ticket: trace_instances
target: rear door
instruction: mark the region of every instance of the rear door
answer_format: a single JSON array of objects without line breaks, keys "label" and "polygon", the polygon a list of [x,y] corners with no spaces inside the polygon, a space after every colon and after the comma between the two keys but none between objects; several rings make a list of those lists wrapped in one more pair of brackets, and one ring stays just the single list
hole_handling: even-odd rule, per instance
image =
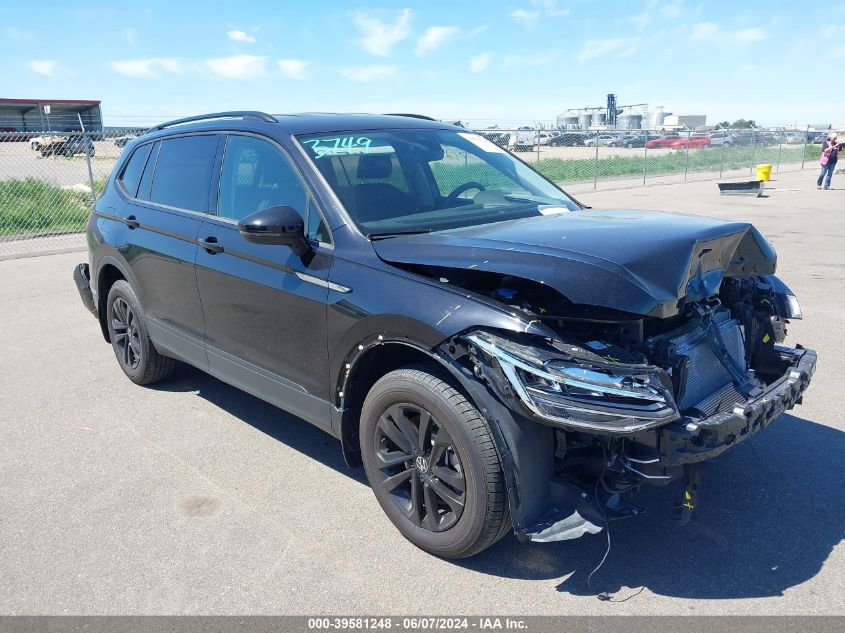
[{"label": "rear door", "polygon": [[[211,373],[329,431],[331,414],[326,326],[327,280],[332,251],[331,240],[307,186],[285,152],[275,142],[254,135],[230,134],[227,139],[217,186],[216,215],[207,216],[200,232],[200,246],[197,256],[197,277],[206,323],[206,344]],[[238,221],[260,209],[287,204],[297,210],[305,220],[312,251],[304,257],[297,256],[288,246],[249,243],[239,234]]]},{"label": "rear door", "polygon": [[[151,337],[163,350],[200,366],[205,366],[205,355],[202,344],[205,328],[196,278],[195,262],[197,251],[197,239],[204,215],[209,209],[210,186],[221,137],[215,133],[172,137],[137,147],[118,183],[126,197],[124,208],[119,210],[120,219],[128,226],[130,238],[121,250],[131,268],[138,293],[147,318]],[[143,175],[138,179],[133,162],[137,159],[144,162]]]}]

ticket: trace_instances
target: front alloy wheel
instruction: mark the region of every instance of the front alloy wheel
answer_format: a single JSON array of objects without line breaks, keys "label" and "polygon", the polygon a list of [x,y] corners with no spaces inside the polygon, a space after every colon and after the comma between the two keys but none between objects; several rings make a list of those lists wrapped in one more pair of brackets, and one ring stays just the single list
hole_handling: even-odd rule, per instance
[{"label": "front alloy wheel", "polygon": [[367,395],[361,411],[360,442],[362,459],[369,482],[381,507],[400,532],[415,545],[438,556],[457,558],[472,556],[493,544],[507,532],[511,525],[504,474],[488,423],[473,404],[452,385],[451,378],[426,365],[415,365],[389,372],[375,383]]},{"label": "front alloy wheel", "polygon": [[393,405],[379,417],[374,436],[376,456],[380,464],[381,481],[373,483],[380,486],[413,524],[436,533],[451,528],[461,517],[466,501],[466,482],[461,462],[451,437],[429,412],[414,404],[402,403]]}]

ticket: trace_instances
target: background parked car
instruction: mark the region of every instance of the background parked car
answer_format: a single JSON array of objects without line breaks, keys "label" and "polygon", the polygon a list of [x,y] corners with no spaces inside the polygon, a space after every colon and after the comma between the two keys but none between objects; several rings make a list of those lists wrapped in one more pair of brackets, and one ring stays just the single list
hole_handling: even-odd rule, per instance
[{"label": "background parked car", "polygon": [[113,139],[114,144],[118,147],[122,148],[130,141],[138,137],[138,134],[127,134],[125,135],[119,136]]},{"label": "background parked car", "polygon": [[517,131],[510,133],[508,144],[508,148],[513,151],[530,151],[534,147],[536,139],[536,131],[529,127],[524,126],[517,129]]},{"label": "background parked car", "polygon": [[550,146],[567,146],[572,147],[584,145],[585,141],[588,137],[587,133],[575,131],[567,131],[560,133],[548,140],[547,145]]},{"label": "background parked car", "polygon": [[619,147],[636,148],[641,148],[645,146],[648,141],[656,138],[656,135],[645,132],[639,132],[624,135],[618,138],[614,145]]},{"label": "background parked car", "polygon": [[677,133],[668,133],[655,139],[651,140],[646,143],[647,148],[651,149],[654,148],[666,148],[671,147],[671,144],[680,139],[680,135]]},{"label": "background parked car", "polygon": [[479,131],[482,136],[500,147],[507,147],[510,137],[510,133],[501,131],[491,130]]},{"label": "background parked car", "polygon": [[709,135],[705,134],[692,134],[688,136],[683,136],[670,144],[669,147],[676,149],[690,147],[703,147],[711,145],[711,140]]},{"label": "background parked car", "polygon": [[79,133],[67,135],[57,135],[45,138],[38,150],[43,157],[54,155],[62,155],[67,157],[71,157],[77,154],[86,154],[93,157],[96,152],[93,142],[90,137]]},{"label": "background parked car", "polygon": [[730,145],[729,136],[730,138],[730,132],[723,130],[717,130],[710,133],[710,144],[713,146],[720,146],[725,144]]},{"label": "background parked car", "polygon": [[608,134],[596,136],[588,136],[584,142],[585,146],[611,146],[615,140],[616,136]]}]

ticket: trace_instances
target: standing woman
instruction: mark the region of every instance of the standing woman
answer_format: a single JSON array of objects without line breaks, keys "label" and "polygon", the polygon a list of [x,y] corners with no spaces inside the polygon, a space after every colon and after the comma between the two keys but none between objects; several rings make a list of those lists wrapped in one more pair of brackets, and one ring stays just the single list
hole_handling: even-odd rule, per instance
[{"label": "standing woman", "polygon": [[821,171],[817,183],[817,189],[822,189],[823,181],[825,190],[829,189],[831,184],[831,179],[835,169],[838,158],[840,147],[837,143],[837,133],[831,132],[827,140],[822,143],[822,153],[820,161],[821,167]]}]

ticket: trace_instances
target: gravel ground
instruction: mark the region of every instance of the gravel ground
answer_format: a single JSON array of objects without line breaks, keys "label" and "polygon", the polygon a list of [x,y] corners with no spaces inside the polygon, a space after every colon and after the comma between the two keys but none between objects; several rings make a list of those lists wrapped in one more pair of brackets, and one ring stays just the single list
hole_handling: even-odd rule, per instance
[{"label": "gravel ground", "polygon": [[[790,339],[820,351],[820,368],[803,404],[758,436],[724,454],[705,472],[699,520],[681,529],[670,518],[676,489],[650,489],[638,499],[648,513],[612,524],[612,552],[589,589],[585,578],[605,552],[605,534],[557,544],[520,544],[511,536],[474,559],[454,563],[434,558],[408,544],[384,517],[360,470],[347,470],[335,441],[315,428],[190,368],[182,368],[174,380],[153,388],[136,387],[123,377],[96,324],[81,304],[70,275],[82,252],[0,262],[0,321],[4,337],[0,365],[0,614],[294,614],[459,613],[578,614],[845,614],[845,550],[842,546],[845,424],[837,396],[845,366],[840,348],[845,319],[842,306],[845,191],[816,192],[813,173],[783,174],[765,199],[720,198],[713,182],[583,194],[580,198],[592,206],[669,209],[752,221],[772,239],[781,257],[780,274],[800,297],[806,320],[793,325]],[[640,593],[624,603],[600,602],[594,591],[612,591],[620,599]]]}]

